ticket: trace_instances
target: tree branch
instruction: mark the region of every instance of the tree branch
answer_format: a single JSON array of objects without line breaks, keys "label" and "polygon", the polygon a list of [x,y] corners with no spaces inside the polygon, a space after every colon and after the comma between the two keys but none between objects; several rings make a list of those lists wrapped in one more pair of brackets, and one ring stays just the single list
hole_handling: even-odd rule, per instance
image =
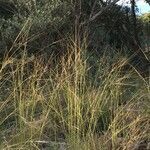
[{"label": "tree branch", "polygon": [[94,15],[89,18],[88,22],[94,21],[96,18],[100,16],[103,12],[109,8],[114,4],[115,4],[120,0],[114,0],[114,1],[105,7],[103,8],[98,12]]}]

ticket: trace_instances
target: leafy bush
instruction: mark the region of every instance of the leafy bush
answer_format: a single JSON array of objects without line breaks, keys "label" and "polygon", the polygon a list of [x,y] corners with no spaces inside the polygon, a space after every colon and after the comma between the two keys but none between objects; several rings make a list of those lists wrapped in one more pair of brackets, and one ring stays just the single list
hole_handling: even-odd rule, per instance
[{"label": "leafy bush", "polygon": [[67,4],[69,3],[64,3],[60,1],[38,1],[37,3],[33,3],[33,1],[29,0],[26,1],[13,2],[16,4],[14,4],[18,12],[14,14],[11,18],[7,19],[1,18],[1,42],[2,40],[1,54],[6,48],[9,50],[19,33],[22,29],[26,21],[30,20],[29,28],[29,33],[27,41],[29,44],[29,53],[31,50],[36,52],[36,51],[40,49],[40,50],[48,47],[49,49],[49,45],[53,45],[52,43],[58,40],[61,40],[56,37],[56,36],[60,34],[59,31],[63,28],[61,27],[67,25],[68,21],[68,17],[70,14],[70,9],[68,5]]}]

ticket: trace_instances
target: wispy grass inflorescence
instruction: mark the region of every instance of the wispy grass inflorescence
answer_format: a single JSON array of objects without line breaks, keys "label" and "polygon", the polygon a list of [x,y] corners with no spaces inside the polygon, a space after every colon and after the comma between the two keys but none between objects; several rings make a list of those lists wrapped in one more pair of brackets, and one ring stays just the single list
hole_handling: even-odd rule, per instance
[{"label": "wispy grass inflorescence", "polygon": [[23,51],[19,58],[11,56],[3,59],[0,70],[0,89],[1,93],[0,98],[0,108],[1,140],[0,149],[40,149],[45,145],[50,149],[58,149],[62,146],[67,149],[103,149],[131,149],[140,143],[140,141],[148,141],[149,137],[148,133],[149,129],[149,110],[148,106],[149,102],[149,85],[134,73],[135,74],[122,74],[121,69],[127,60],[123,58],[114,58],[114,62],[109,63],[109,55],[99,58],[88,54],[86,50],[80,48],[76,49],[75,42],[68,46],[68,53],[56,61],[52,56],[47,64],[44,57],[40,56],[28,56],[26,50]]}]

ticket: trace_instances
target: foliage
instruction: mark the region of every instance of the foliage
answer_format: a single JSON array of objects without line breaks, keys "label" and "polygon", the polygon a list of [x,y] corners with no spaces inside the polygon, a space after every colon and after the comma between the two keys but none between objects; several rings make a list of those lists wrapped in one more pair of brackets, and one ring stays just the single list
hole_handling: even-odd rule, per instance
[{"label": "foliage", "polygon": [[[74,23],[78,15],[80,27],[79,33],[82,40],[85,32],[89,35],[89,47],[101,52],[103,48],[103,45],[107,45],[105,44],[116,46],[116,48],[122,49],[122,47],[128,47],[128,49],[133,49],[133,41],[134,29],[133,20],[131,14],[130,8],[117,5],[115,2],[95,1],[81,1],[81,4],[78,4],[77,1],[71,1],[63,0],[65,1],[57,0],[52,1],[46,0],[43,1],[39,0],[36,1],[32,0],[25,0],[15,1],[11,1],[6,2],[9,3],[15,7],[17,11],[13,13],[13,15],[9,19],[1,18],[1,43],[2,43],[0,48],[2,52],[6,49],[9,50],[13,42],[22,28],[25,22],[30,18],[30,28],[28,38],[28,49],[29,53],[36,52],[52,52],[61,53],[58,51],[61,41],[66,42],[66,38],[74,36],[75,27]],[[137,25],[137,34],[141,32],[141,27]],[[79,11],[77,15],[77,10]]]},{"label": "foliage", "polygon": [[[3,50],[7,48],[5,46],[8,46],[7,50],[8,49],[9,49],[13,43],[13,42],[21,30],[23,26],[28,19],[30,19],[31,25],[30,31],[28,37],[30,39],[30,35],[33,40],[29,40],[29,50],[30,52],[31,50],[36,51],[45,47],[47,47],[52,44],[55,40],[59,40],[54,37],[53,33],[56,35],[60,27],[61,29],[64,24],[67,24],[68,15],[70,14],[69,10],[69,6],[65,3],[60,1],[43,1],[37,1],[37,4],[33,3],[33,1],[29,0],[27,1],[14,1],[15,5],[16,9],[17,7],[18,12],[16,13],[8,19],[0,18],[1,20],[1,40],[3,44],[2,45],[3,47],[0,48],[3,54]],[[41,43],[43,38],[43,40],[43,44],[38,45],[39,41],[41,41]],[[32,6],[33,7],[35,8],[33,10]],[[57,14],[54,13],[57,12]]]},{"label": "foliage", "polygon": [[150,0],[144,0],[149,4],[150,4]]},{"label": "foliage", "polygon": [[[111,0],[107,1],[99,0],[95,1],[91,0],[87,1],[71,0],[12,0],[8,1],[0,0],[0,7],[5,6],[0,17],[0,52],[2,55],[0,62],[0,149],[48,149],[93,150],[141,149],[149,149],[149,95],[150,89],[148,81],[149,79],[148,68],[149,70],[148,58],[141,47],[137,43],[139,37],[139,33],[145,32],[145,34],[140,34],[141,42],[146,36],[147,38],[145,29],[149,21],[144,17],[137,20],[135,13],[135,4],[131,10],[127,7],[121,7],[116,4],[117,0]],[[142,51],[142,54],[137,51]]]},{"label": "foliage", "polygon": [[142,23],[143,29],[142,27],[143,34],[145,38],[145,42],[149,45],[147,45],[149,48],[150,35],[149,37],[150,33],[150,13],[145,13],[147,14],[143,14],[142,17],[141,15],[139,19]]}]

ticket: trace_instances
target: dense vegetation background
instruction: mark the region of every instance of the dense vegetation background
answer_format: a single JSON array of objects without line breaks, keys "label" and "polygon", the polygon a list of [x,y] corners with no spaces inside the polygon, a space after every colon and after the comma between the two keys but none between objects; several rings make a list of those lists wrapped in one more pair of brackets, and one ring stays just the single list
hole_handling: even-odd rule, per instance
[{"label": "dense vegetation background", "polygon": [[[130,0],[130,7],[117,5],[118,0],[34,0],[0,0],[0,100],[0,149],[58,149],[63,150],[67,149],[112,150],[120,150],[150,149],[150,122],[149,113],[150,99],[149,95],[150,91],[149,81],[150,53],[150,12],[139,16],[137,14],[138,9],[135,0]],[[145,1],[150,4],[149,0]]]}]

